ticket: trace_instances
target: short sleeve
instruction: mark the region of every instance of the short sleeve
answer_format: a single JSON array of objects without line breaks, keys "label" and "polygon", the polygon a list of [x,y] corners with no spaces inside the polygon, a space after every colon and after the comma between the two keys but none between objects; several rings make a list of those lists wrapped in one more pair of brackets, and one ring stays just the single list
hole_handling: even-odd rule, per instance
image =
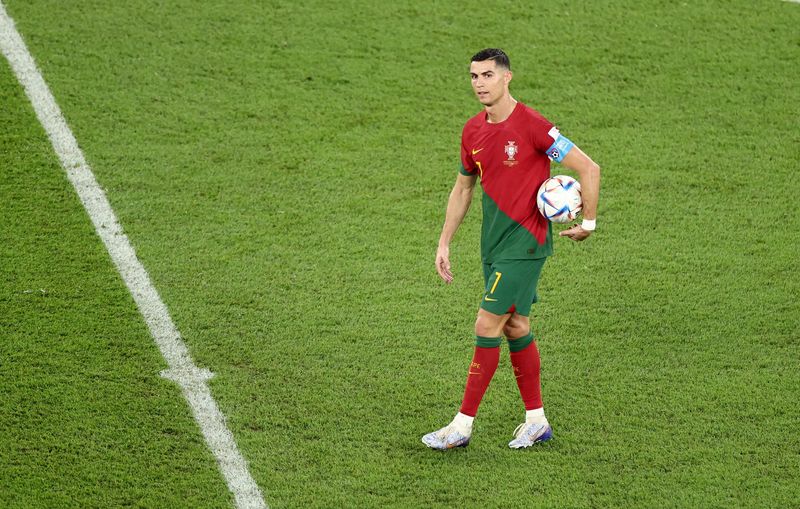
[{"label": "short sleeve", "polygon": [[532,143],[537,150],[545,154],[559,136],[559,129],[541,115],[535,115],[532,120]]},{"label": "short sleeve", "polygon": [[466,127],[462,132],[461,149],[461,165],[460,174],[470,176],[476,174],[477,170],[475,163],[471,156],[466,144]]},{"label": "short sleeve", "polygon": [[474,170],[470,171],[466,169],[463,165],[459,165],[459,173],[462,175],[467,176],[471,176],[475,175],[475,171]]}]

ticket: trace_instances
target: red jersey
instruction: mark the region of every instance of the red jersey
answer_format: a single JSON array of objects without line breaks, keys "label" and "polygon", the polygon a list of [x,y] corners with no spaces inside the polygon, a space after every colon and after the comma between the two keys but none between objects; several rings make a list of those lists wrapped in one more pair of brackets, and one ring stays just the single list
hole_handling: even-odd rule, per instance
[{"label": "red jersey", "polygon": [[536,204],[536,194],[539,187],[550,175],[550,160],[546,152],[558,137],[558,129],[538,112],[521,103],[517,103],[512,113],[505,121],[494,124],[487,122],[484,111],[468,120],[463,129],[461,149],[462,173],[466,175],[479,175],[483,193],[483,216],[481,242],[482,262],[489,263],[499,260],[542,258],[552,254],[552,236],[550,222],[539,213]]}]

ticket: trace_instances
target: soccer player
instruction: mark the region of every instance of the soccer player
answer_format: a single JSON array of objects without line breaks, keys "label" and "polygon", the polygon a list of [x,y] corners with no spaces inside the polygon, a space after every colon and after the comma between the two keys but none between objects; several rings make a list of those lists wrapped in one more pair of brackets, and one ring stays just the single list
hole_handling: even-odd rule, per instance
[{"label": "soccer player", "polygon": [[461,147],[461,169],[449,198],[435,261],[438,274],[448,284],[454,279],[449,258],[449,244],[469,209],[476,182],[479,178],[483,189],[483,211],[481,250],[485,288],[476,319],[474,356],[469,366],[465,390],[460,410],[449,425],[422,437],[423,443],[434,449],[444,450],[466,446],[470,441],[473,423],[478,407],[498,365],[502,336],[507,339],[515,377],[526,410],[524,423],[517,426],[510,448],[523,448],[551,439],[553,432],[544,414],[540,383],[540,356],[530,328],[528,314],[537,298],[536,287],[543,265],[552,251],[551,224],[536,209],[536,191],[550,175],[550,160],[556,161],[578,174],[582,191],[584,220],[559,234],[575,241],[583,241],[595,230],[601,168],[536,110],[514,100],[509,91],[512,74],[508,56],[501,49],[484,49],[472,57],[470,67],[472,87],[484,110],[468,120],[463,129]]}]

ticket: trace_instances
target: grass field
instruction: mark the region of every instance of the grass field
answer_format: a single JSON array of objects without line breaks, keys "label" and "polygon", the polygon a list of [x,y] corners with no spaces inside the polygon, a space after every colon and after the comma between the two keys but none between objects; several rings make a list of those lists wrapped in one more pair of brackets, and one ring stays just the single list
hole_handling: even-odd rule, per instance
[{"label": "grass field", "polygon": [[[800,507],[800,220],[794,203],[800,192],[800,5],[781,1],[633,2],[360,2],[4,1],[198,365],[216,373],[210,387],[269,507]],[[0,507],[231,507],[231,495],[177,385],[158,376],[167,366],[72,188],[7,61],[0,63]],[[480,215],[478,199],[451,248],[456,281],[442,285],[432,265],[447,196],[457,173],[460,127],[480,109],[468,85],[469,56],[487,46],[502,46],[513,59],[512,95],[544,113],[604,168],[598,232],[581,245],[559,239],[543,274],[532,320],[542,357],[543,399],[557,439],[534,450],[512,451],[506,445],[524,413],[505,352],[478,417],[471,446],[445,454],[428,451],[419,436],[450,421],[459,404],[472,347],[472,325],[482,286],[478,248]]]}]

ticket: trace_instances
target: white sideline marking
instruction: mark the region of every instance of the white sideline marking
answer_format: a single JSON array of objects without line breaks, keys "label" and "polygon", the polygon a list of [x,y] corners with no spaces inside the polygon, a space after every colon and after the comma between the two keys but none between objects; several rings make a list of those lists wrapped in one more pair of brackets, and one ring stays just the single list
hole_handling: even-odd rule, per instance
[{"label": "white sideline marking", "polygon": [[267,508],[266,503],[247,466],[206,383],[213,375],[210,371],[196,367],[168,311],[118,221],[103,191],[98,184],[57,104],[13,22],[0,0],[0,47],[29,98],[68,176],[125,283],[130,291],[157,345],[169,367],[161,375],[175,382],[180,386],[207,443],[214,455],[238,508]]}]

